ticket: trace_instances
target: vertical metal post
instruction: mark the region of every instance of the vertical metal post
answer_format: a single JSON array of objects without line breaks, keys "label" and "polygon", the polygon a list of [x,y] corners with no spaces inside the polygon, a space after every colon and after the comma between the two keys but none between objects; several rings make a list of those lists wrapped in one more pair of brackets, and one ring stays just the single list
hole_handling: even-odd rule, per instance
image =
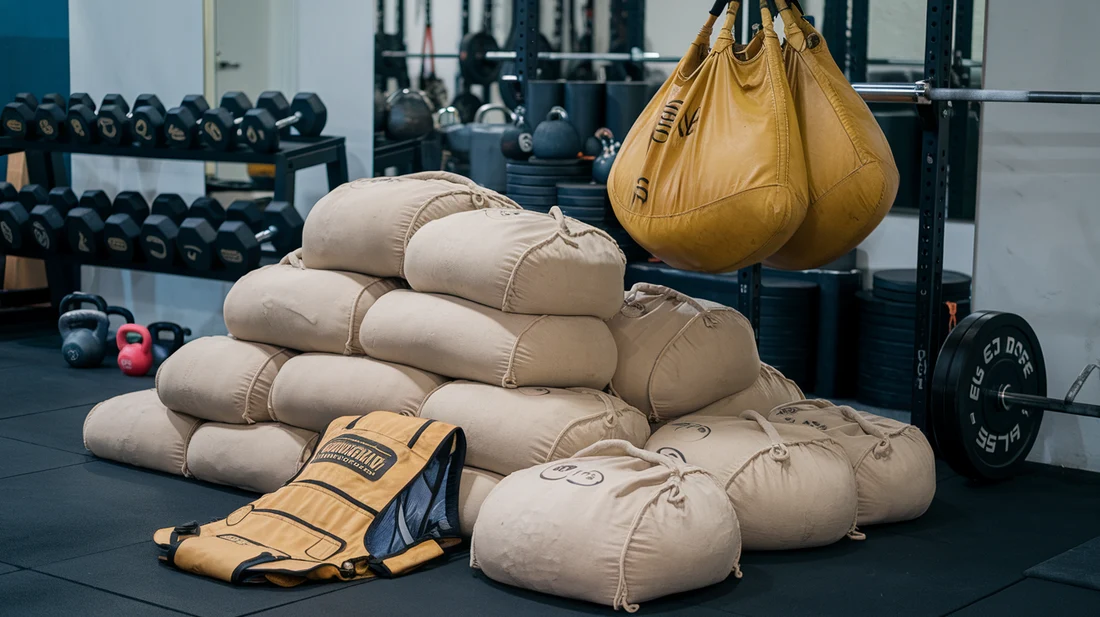
[{"label": "vertical metal post", "polygon": [[[929,435],[929,414],[931,410],[930,379],[938,351],[938,328],[934,320],[938,317],[941,304],[945,216],[946,212],[948,146],[950,134],[949,107],[945,101],[921,106],[923,124],[917,265],[917,298],[913,401],[911,422]],[[928,0],[926,26],[925,76],[933,87],[948,87],[953,56],[954,0]]]},{"label": "vertical metal post", "polygon": [[848,0],[825,0],[824,10],[821,32],[828,44],[831,54],[841,71],[847,74],[848,66],[847,56],[848,52]]},{"label": "vertical metal post", "polygon": [[760,299],[762,268],[759,263],[750,267],[743,268],[738,271],[739,293],[739,311],[750,321],[754,334],[754,338],[759,342]]},{"label": "vertical metal post", "polygon": [[523,104],[527,81],[537,78],[539,25],[539,5],[538,0],[516,0],[514,4],[513,29],[516,34],[516,75],[517,101]]},{"label": "vertical metal post", "polygon": [[[624,3],[627,14],[627,42],[629,50],[638,49],[645,51],[645,0],[628,0]],[[630,74],[644,75],[644,63],[640,61],[631,63],[633,67]]]},{"label": "vertical metal post", "polygon": [[[869,20],[869,8],[870,0],[852,0],[851,25],[848,41],[848,56],[847,76],[851,82],[866,82],[867,75],[868,42]],[[828,41],[831,49],[832,42]]]}]

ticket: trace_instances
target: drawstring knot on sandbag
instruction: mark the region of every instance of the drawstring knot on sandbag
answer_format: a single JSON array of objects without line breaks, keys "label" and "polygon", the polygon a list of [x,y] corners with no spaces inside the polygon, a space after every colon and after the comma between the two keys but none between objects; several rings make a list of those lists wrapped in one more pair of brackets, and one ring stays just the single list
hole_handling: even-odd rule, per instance
[{"label": "drawstring knot on sandbag", "polygon": [[667,301],[677,303],[684,303],[698,311],[705,326],[709,328],[718,325],[719,321],[708,308],[704,306],[696,299],[671,288],[663,286],[646,283],[636,283],[631,289],[632,295],[629,301],[633,301],[637,293],[644,293],[657,296],[662,296]]},{"label": "drawstring knot on sandbag", "polygon": [[774,461],[782,463],[790,459],[790,453],[788,448],[772,424],[760,414],[753,410],[746,410],[741,415],[742,418],[755,420],[772,442],[772,446],[769,451],[769,455]]},{"label": "drawstring knot on sandbag", "polygon": [[892,450],[892,445],[889,436],[884,430],[868,420],[867,418],[853,408],[846,406],[838,406],[843,417],[857,423],[861,428],[865,432],[879,439],[872,452],[874,458],[881,458],[889,455]]}]

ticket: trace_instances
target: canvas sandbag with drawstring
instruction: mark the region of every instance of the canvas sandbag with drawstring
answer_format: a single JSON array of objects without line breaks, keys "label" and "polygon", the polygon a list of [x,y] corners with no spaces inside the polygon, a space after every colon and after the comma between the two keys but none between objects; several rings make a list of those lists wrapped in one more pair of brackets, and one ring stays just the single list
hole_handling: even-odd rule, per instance
[{"label": "canvas sandbag with drawstring", "polygon": [[737,514],[725,493],[710,474],[699,467],[642,450],[622,440],[604,440],[570,458],[525,469],[504,477],[484,501],[474,526],[469,563],[497,582],[556,595],[578,599],[635,612],[645,601],[714,584],[739,571],[741,544]]},{"label": "canvas sandbag with drawstring", "polygon": [[154,388],[119,395],[98,404],[91,409],[83,423],[83,441],[86,448],[98,457],[167,473],[184,476],[190,475],[186,461],[188,445],[195,431],[203,424],[202,420],[168,409],[159,399]]},{"label": "canvas sandbag with drawstring", "polygon": [[308,353],[294,357],[283,366],[272,385],[270,399],[270,415],[273,420],[322,433],[336,417],[381,410],[414,416],[427,394],[446,381],[444,377],[408,366],[381,361],[364,356],[346,356],[330,354]]},{"label": "canvas sandbag with drawstring", "polygon": [[418,291],[450,294],[510,313],[562,315],[590,315],[607,320],[619,309],[625,269],[625,257],[613,238],[600,229],[567,217],[555,206],[548,214],[531,211],[494,208],[453,214],[426,224],[413,235],[406,250],[405,275],[411,288]]},{"label": "canvas sandbag with drawstring", "polygon": [[225,323],[230,334],[240,339],[270,343],[298,350],[339,354],[362,354],[358,336],[358,329],[367,310],[380,297],[392,290],[406,287],[404,282],[394,278],[380,278],[363,274],[306,268],[301,258],[302,248],[284,257],[280,263],[257,269],[240,278],[227,293],[223,309]]},{"label": "canvas sandbag with drawstring", "polygon": [[363,416],[342,417],[332,422],[306,464],[285,485],[230,513],[226,518],[200,526],[194,521],[156,530],[153,541],[165,552],[159,558],[183,571],[238,584],[270,582],[287,588],[310,580],[343,581],[401,575],[443,554],[443,550],[460,542],[458,506],[459,485],[465,449],[461,429],[442,423],[380,411]]},{"label": "canvas sandbag with drawstring", "polygon": [[471,380],[508,388],[527,386],[605,388],[614,373],[616,361],[615,343],[605,323],[598,318],[587,316],[532,315],[508,313],[453,296],[398,290],[385,295],[368,310],[360,332],[361,345],[368,355],[381,360],[403,364],[453,378]]},{"label": "canvas sandbag with drawstring", "polygon": [[793,99],[806,158],[809,204],[805,218],[792,237],[765,261],[770,266],[790,270],[817,268],[846,254],[868,236],[883,219],[893,204],[899,185],[899,175],[890,146],[878,122],[862,98],[853,88],[837,65],[823,37],[803,16],[797,1],[776,0],[783,21],[786,39],[783,48],[787,79]]},{"label": "canvas sandbag with drawstring", "polygon": [[675,70],[643,111],[624,140],[608,179],[608,192],[617,218],[635,241],[661,260],[677,268],[708,272],[727,272],[760,262],[782,247],[803,221],[808,201],[805,157],[795,108],[786,79],[780,45],[765,0],[761,0],[762,28],[745,47],[737,45],[731,32],[739,3],[730,1],[714,47],[709,47],[712,28],[727,2],[717,1],[707,21]]},{"label": "canvas sandbag with drawstring", "polygon": [[750,386],[734,394],[718,400],[698,410],[698,415],[711,416],[739,416],[748,409],[763,414],[779,405],[804,399],[805,395],[795,382],[787,378],[777,369],[761,361],[759,376]]},{"label": "canvas sandbag with drawstring", "polygon": [[459,506],[460,527],[462,536],[467,538],[473,535],[473,529],[482,505],[490,493],[504,477],[503,475],[465,465],[462,470],[460,483]]},{"label": "canvas sandbag with drawstring", "polygon": [[354,180],[338,187],[319,200],[312,208],[305,222],[302,240],[303,261],[308,268],[357,272],[380,277],[404,277],[405,250],[413,234],[428,222],[455,213],[486,208],[520,209],[514,201],[459,175],[440,171],[429,171],[400,176]]},{"label": "canvas sandbag with drawstring", "polygon": [[916,426],[817,399],[800,401],[776,407],[767,416],[771,422],[812,426],[828,434],[843,447],[853,466],[858,492],[859,503],[858,524],[863,525],[905,521],[920,517],[930,505],[936,490],[936,474],[934,453],[926,437]]},{"label": "canvas sandbag with drawstring", "polygon": [[231,486],[254,492],[264,493],[278,489],[297,472],[310,456],[319,436],[315,432],[275,422],[266,422],[249,425],[239,425],[208,422],[195,431],[187,451],[188,468],[192,476],[204,481]]},{"label": "canvas sandbag with drawstring", "polygon": [[760,374],[760,362],[751,325],[737,310],[709,301],[695,299],[664,286],[637,283],[628,291],[619,311],[607,322],[615,341],[619,359],[611,385],[616,394],[648,415],[654,423],[694,412],[715,401],[748,388]]},{"label": "canvas sandbag with drawstring", "polygon": [[731,500],[740,521],[743,546],[747,550],[777,550],[805,548],[830,544],[850,534],[854,539],[862,536],[856,531],[857,501],[856,482],[847,455],[837,442],[819,430],[806,426],[771,423],[756,411],[747,411],[740,417],[711,417],[695,414],[682,417],[657,429],[646,444],[646,449],[706,469],[714,475]]},{"label": "canvas sandbag with drawstring", "polygon": [[269,398],[273,382],[281,368],[297,352],[282,347],[240,340],[225,336],[209,336],[196,339],[186,344],[165,360],[156,373],[155,384],[161,402],[170,409],[213,422],[244,424],[270,421]]},{"label": "canvas sandbag with drawstring", "polygon": [[594,389],[527,387],[511,389],[471,382],[452,382],[443,385],[430,394],[420,407],[419,416],[462,426],[467,438],[466,464],[505,475],[534,465],[566,458],[602,439],[623,439],[639,447],[644,446],[650,431],[644,414],[616,397]]}]

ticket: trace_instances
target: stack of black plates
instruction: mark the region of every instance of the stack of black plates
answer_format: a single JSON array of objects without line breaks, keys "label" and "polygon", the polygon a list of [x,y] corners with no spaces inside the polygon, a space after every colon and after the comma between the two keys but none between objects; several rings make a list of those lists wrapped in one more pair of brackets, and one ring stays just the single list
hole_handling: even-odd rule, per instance
[{"label": "stack of black plates", "polygon": [[587,182],[591,177],[591,162],[580,159],[558,160],[544,160],[532,158],[527,161],[509,161],[506,166],[507,174],[506,194],[526,209],[547,212],[552,206],[557,205],[557,183],[562,182]]},{"label": "stack of black plates", "polygon": [[794,381],[805,391],[813,391],[817,357],[817,334],[819,286],[811,281],[785,279],[772,276],[763,276],[761,282],[760,309],[760,329],[758,347],[760,358]]},{"label": "stack of black plates", "polygon": [[[873,278],[873,291],[859,291],[860,325],[857,397],[859,401],[876,406],[895,409],[909,409],[912,405],[914,374],[916,304],[917,294],[915,269],[878,271]],[[943,276],[943,304],[933,322],[935,341],[933,353],[937,353],[951,326],[952,320],[960,320],[970,313],[970,277],[958,272],[944,271]]]}]

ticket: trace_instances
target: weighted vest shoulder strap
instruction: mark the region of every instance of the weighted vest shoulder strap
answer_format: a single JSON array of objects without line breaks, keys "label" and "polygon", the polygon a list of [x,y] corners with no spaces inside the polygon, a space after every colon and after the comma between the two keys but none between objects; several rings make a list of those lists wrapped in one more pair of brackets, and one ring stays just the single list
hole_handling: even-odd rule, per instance
[{"label": "weighted vest shoulder strap", "polygon": [[309,580],[334,579],[341,580],[400,575],[442,554],[444,549],[460,542],[458,511],[459,481],[465,455],[465,438],[460,428],[443,423],[380,411],[368,415],[337,418],[331,423],[309,462],[286,485],[231,513],[227,518],[201,526],[194,523],[157,530],[153,539],[166,553],[160,558],[186,571],[236,583],[267,581],[287,587]]}]

